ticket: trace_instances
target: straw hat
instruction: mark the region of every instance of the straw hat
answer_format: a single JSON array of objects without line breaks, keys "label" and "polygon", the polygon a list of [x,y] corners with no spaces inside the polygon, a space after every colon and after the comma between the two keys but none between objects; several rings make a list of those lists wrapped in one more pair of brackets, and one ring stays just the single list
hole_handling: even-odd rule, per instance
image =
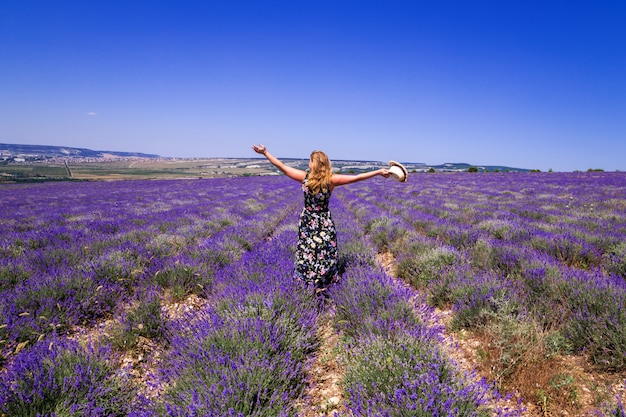
[{"label": "straw hat", "polygon": [[403,182],[407,182],[408,178],[408,171],[403,165],[396,161],[391,160],[389,163],[390,166],[389,171],[392,177],[397,181]]}]

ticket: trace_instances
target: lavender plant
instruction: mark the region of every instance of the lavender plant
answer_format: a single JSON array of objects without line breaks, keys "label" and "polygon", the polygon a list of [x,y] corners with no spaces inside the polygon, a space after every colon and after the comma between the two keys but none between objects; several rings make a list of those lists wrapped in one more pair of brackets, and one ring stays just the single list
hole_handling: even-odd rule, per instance
[{"label": "lavender plant", "polygon": [[92,345],[83,346],[76,341],[52,336],[39,343],[31,349],[20,352],[0,375],[0,414],[14,416],[125,416],[134,408],[136,389],[129,380],[117,374],[114,354],[104,346]]},{"label": "lavender plant", "polygon": [[159,294],[153,288],[148,288],[139,290],[130,308],[129,307],[120,314],[119,326],[113,329],[111,337],[111,343],[116,347],[123,350],[127,350],[135,346],[139,337],[147,338],[158,341],[164,338],[167,324],[161,310],[161,302]]}]

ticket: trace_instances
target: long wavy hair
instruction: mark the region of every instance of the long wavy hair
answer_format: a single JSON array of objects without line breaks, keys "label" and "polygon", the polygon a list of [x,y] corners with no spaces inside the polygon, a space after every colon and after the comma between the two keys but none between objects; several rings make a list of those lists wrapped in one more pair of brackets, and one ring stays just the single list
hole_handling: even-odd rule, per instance
[{"label": "long wavy hair", "polygon": [[328,157],[323,151],[316,150],[311,153],[310,160],[310,173],[309,173],[307,185],[310,191],[316,194],[322,191],[328,191],[331,189],[332,181],[332,170],[331,163]]}]

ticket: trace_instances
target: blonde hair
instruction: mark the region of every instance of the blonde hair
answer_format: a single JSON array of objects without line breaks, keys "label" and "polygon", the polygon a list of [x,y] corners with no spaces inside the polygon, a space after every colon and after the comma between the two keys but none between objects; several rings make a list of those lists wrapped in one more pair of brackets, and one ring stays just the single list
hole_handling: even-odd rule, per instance
[{"label": "blonde hair", "polygon": [[310,167],[311,169],[308,178],[307,187],[308,185],[310,191],[316,194],[322,191],[326,191],[330,190],[332,183],[332,170],[331,163],[327,155],[323,151],[316,150],[311,153],[310,160],[311,164]]}]

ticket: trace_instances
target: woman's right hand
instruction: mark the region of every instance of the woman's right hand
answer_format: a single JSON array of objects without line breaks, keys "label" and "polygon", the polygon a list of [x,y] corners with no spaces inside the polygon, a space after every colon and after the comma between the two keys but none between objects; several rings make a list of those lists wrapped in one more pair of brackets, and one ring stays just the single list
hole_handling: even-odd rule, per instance
[{"label": "woman's right hand", "polygon": [[264,155],[266,154],[267,150],[265,146],[261,144],[257,145],[252,145],[252,149],[257,153]]}]

